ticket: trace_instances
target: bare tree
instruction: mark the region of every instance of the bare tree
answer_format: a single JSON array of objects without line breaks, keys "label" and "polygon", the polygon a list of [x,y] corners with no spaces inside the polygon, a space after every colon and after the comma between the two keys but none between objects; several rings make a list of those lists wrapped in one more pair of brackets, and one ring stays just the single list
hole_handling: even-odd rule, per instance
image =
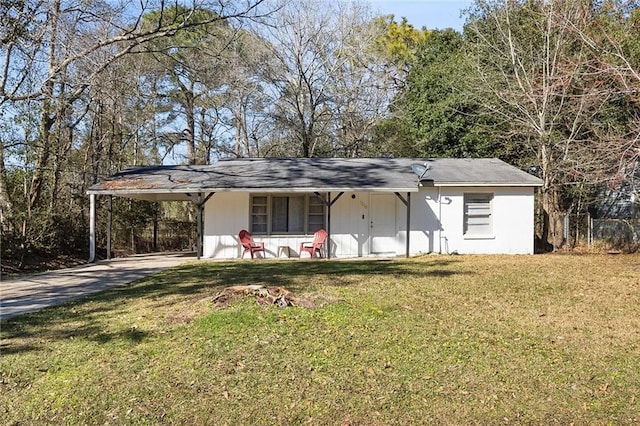
[{"label": "bare tree", "polygon": [[[268,94],[273,97],[273,114],[279,126],[279,139],[272,142],[272,152],[293,152],[302,157],[334,155],[338,153],[345,155],[355,155],[360,151],[371,121],[376,119],[386,108],[389,97],[389,89],[382,78],[380,71],[373,66],[373,48],[379,34],[375,34],[369,11],[361,5],[341,2],[319,2],[306,0],[289,3],[274,16],[275,24],[260,34],[271,46],[272,61],[265,70],[263,79],[268,83]],[[292,145],[281,146],[288,140]]]},{"label": "bare tree", "polygon": [[335,54],[336,66],[334,70],[334,77],[329,87],[331,106],[333,112],[334,152],[344,157],[357,157],[372,152],[377,152],[377,148],[371,146],[371,133],[374,128],[388,112],[392,100],[398,89],[396,73],[389,73],[390,68],[381,57],[378,49],[373,48],[387,31],[386,27],[379,25],[377,21],[371,18],[367,10],[355,5],[344,5],[338,20],[336,33],[340,39],[341,46]]},{"label": "bare tree", "polygon": [[262,157],[262,144],[268,140],[274,132],[275,125],[274,118],[270,113],[270,95],[264,91],[265,84],[261,77],[270,66],[270,46],[261,38],[249,31],[241,31],[233,42],[228,59],[231,71],[228,75],[228,85],[223,102],[229,112],[227,120],[225,114],[221,115],[228,130],[233,136],[231,149],[223,149],[224,144],[217,144],[223,155],[233,155],[239,157]]},{"label": "bare tree", "polygon": [[598,66],[608,83],[607,88],[613,94],[609,114],[600,116],[594,122],[594,133],[607,142],[599,147],[597,155],[604,167],[595,170],[600,178],[613,190],[627,192],[627,196],[633,201],[640,193],[640,101],[640,31],[637,24],[640,14],[640,9],[635,2],[624,0],[608,0],[602,6],[602,12],[597,15],[590,32],[576,30],[584,42],[597,52],[599,61]]},{"label": "bare tree", "polygon": [[[93,107],[92,88],[108,75],[107,70],[128,55],[143,51],[145,46],[151,41],[172,36],[183,30],[235,19],[255,18],[260,16],[260,7],[264,0],[193,2],[182,15],[159,20],[156,25],[144,26],[142,17],[151,11],[164,15],[172,4],[164,0],[113,4],[97,1],[57,0],[10,0],[0,5],[0,113],[6,120],[13,120],[25,105],[40,112],[34,123],[38,130],[36,137],[26,138],[31,129],[7,129],[0,140],[3,144],[0,154],[0,190],[1,226],[6,226],[6,219],[12,217],[16,208],[21,209],[23,239],[27,236],[33,213],[53,210],[60,197],[61,180],[80,128],[86,129],[84,120]],[[7,157],[11,159],[12,168],[22,159],[28,181],[23,200],[12,200],[6,176]],[[207,5],[217,12],[204,19],[190,19],[199,10]],[[17,144],[9,140],[22,133],[22,142]],[[49,200],[46,206],[41,204],[43,199]]]},{"label": "bare tree", "polygon": [[610,102],[612,93],[609,89],[592,47],[583,41],[579,34],[589,33],[593,10],[589,2],[581,1],[515,2],[489,2],[478,0],[475,12],[467,29],[474,55],[477,78],[473,83],[485,101],[485,107],[508,123],[507,132],[501,136],[509,143],[518,144],[520,150],[535,157],[543,183],[542,200],[544,216],[541,238],[559,249],[563,243],[563,190],[586,176],[593,179],[593,174],[586,171],[595,168],[599,159],[596,153],[603,145],[592,132],[592,121]]}]

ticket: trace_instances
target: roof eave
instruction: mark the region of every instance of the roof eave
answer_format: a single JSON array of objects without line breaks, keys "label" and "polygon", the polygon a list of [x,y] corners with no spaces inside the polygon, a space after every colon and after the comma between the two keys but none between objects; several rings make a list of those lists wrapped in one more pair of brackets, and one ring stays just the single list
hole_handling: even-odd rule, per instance
[{"label": "roof eave", "polygon": [[375,187],[371,188],[353,187],[319,187],[311,188],[307,187],[289,188],[278,187],[264,188],[204,188],[156,189],[143,189],[91,190],[86,191],[88,195],[120,195],[149,194],[189,194],[204,193],[227,192],[258,193],[298,193],[321,192],[418,192],[419,189],[417,185],[413,187]]},{"label": "roof eave", "polygon": [[509,183],[481,182],[483,183],[476,182],[472,183],[468,182],[421,182],[421,185],[425,187],[541,187],[542,183]]}]

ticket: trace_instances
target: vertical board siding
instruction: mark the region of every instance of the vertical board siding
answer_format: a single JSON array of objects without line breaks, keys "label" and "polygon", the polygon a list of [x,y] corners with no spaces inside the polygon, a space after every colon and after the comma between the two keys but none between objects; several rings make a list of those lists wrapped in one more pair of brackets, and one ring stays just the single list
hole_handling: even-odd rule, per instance
[{"label": "vertical board siding", "polygon": [[[441,253],[486,253],[533,254],[534,218],[534,189],[530,187],[517,188],[487,187],[445,187],[441,188],[427,187],[412,195],[410,254]],[[215,193],[205,206],[204,247],[204,258],[237,259],[242,253],[237,235],[241,229],[249,229],[250,193]],[[370,214],[370,193],[358,193],[347,192],[332,206],[331,241],[332,257],[365,257],[371,255]],[[465,238],[463,233],[464,217],[464,192],[469,193],[493,193],[492,222],[493,232],[490,238]],[[270,258],[291,256],[298,258],[300,242],[312,241],[314,235],[255,235],[254,240],[265,243],[265,257]],[[406,237],[406,207],[393,195],[396,212],[396,240],[385,255],[404,256]]]}]

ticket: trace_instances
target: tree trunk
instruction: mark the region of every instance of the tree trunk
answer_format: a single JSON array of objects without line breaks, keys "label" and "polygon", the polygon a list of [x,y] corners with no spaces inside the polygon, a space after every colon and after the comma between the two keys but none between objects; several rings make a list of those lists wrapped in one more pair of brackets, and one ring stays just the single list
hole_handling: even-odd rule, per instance
[{"label": "tree trunk", "polygon": [[4,144],[0,142],[0,232],[7,230],[11,230],[11,219],[13,216],[13,206],[7,188],[6,172],[4,158]]},{"label": "tree trunk", "polygon": [[[55,212],[59,198],[62,171],[68,159],[68,155],[72,145],[73,139],[73,129],[69,124],[63,127],[59,125],[56,133],[54,150],[55,150],[51,168],[52,168],[52,181],[49,207],[51,215]],[[67,107],[63,107],[59,109],[58,117],[58,123],[67,121],[69,112]]]},{"label": "tree trunk", "polygon": [[194,114],[195,104],[194,95],[191,91],[186,91],[185,94],[186,99],[185,106],[186,111],[187,131],[187,144],[188,160],[188,164],[191,165],[197,164],[197,159],[195,137],[195,112]]},{"label": "tree trunk", "polygon": [[51,147],[51,131],[54,121],[52,117],[51,103],[50,99],[45,98],[42,108],[40,129],[39,136],[39,146],[36,147],[36,159],[34,163],[34,169],[29,192],[27,211],[29,217],[37,204],[42,193],[45,176],[45,171],[49,162]]},{"label": "tree trunk", "polygon": [[190,82],[190,87],[188,87],[181,81],[179,76],[175,75],[174,77],[184,97],[183,107],[185,111],[186,123],[187,127],[183,133],[186,138],[187,148],[187,161],[189,165],[193,165],[197,164],[197,153],[195,139],[195,98],[193,82]]},{"label": "tree trunk", "polygon": [[45,176],[45,170],[48,165],[51,149],[51,130],[55,122],[53,107],[52,107],[54,95],[54,76],[56,73],[56,43],[57,45],[58,20],[60,12],[60,0],[55,0],[52,6],[50,18],[48,62],[48,78],[43,87],[43,100],[41,114],[41,119],[39,137],[39,145],[36,149],[36,159],[34,163],[34,169],[28,196],[27,214],[29,218],[41,195]]},{"label": "tree trunk", "polygon": [[543,217],[545,222],[543,225],[543,234],[542,239],[543,241],[552,245],[554,251],[562,248],[564,244],[564,226],[563,215],[559,207],[559,195],[557,189],[553,188],[549,188],[543,192]]},{"label": "tree trunk", "polygon": [[551,155],[551,150],[544,141],[539,145],[538,154],[538,159],[541,167],[543,183],[542,192],[542,198],[543,220],[541,241],[546,245],[551,245],[554,251],[563,247],[564,229],[563,216],[560,208],[558,188],[554,181],[553,164],[554,160]]}]

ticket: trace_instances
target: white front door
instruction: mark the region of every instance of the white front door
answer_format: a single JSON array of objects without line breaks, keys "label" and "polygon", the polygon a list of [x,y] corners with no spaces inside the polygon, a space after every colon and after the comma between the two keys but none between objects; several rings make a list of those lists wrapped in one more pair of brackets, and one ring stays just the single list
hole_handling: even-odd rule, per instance
[{"label": "white front door", "polygon": [[382,194],[372,193],[370,197],[370,217],[371,247],[370,252],[373,254],[396,253],[396,196],[393,194]]}]

